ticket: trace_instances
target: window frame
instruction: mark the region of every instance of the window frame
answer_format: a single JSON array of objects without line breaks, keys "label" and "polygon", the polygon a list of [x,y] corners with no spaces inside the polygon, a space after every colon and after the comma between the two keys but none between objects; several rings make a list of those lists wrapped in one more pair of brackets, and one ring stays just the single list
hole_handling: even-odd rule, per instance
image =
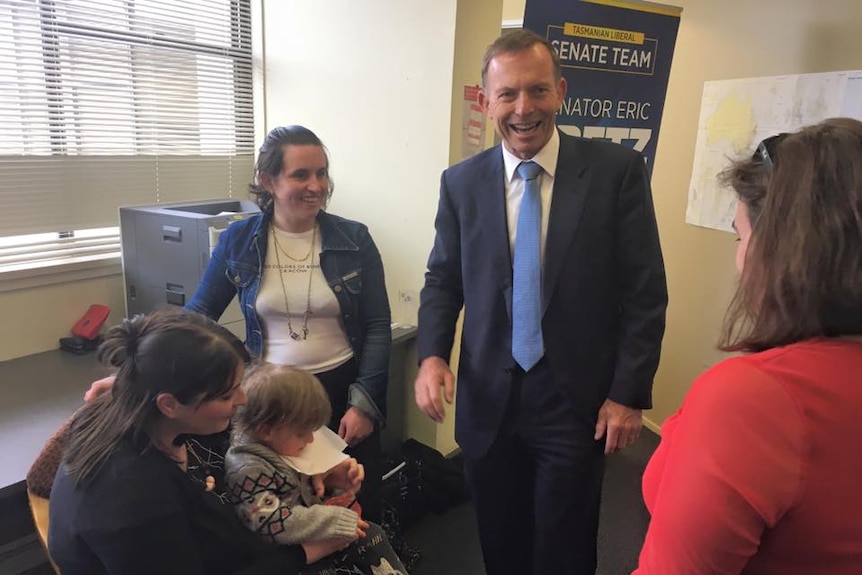
[{"label": "window frame", "polygon": [[[56,231],[57,239],[52,241],[55,257],[46,258],[40,255],[40,243],[32,244],[34,259],[11,262],[3,256],[27,247],[26,242],[15,248],[0,246],[0,293],[40,286],[114,275],[122,274],[119,225],[117,216],[115,231],[103,237],[104,249],[88,254],[81,252],[93,241],[79,237],[80,232]],[[246,129],[234,129],[234,157],[254,154],[254,129],[257,124],[254,112],[254,73],[252,41],[254,25],[252,0],[229,0],[226,9],[230,10],[230,48],[226,49],[200,42],[171,38],[157,38],[125,29],[121,34],[130,47],[135,45],[176,49],[185,46],[189,55],[200,56],[215,55],[221,57],[230,54],[235,79],[233,84],[234,96],[231,115],[235,122],[241,122]],[[71,26],[56,19],[47,21],[44,16],[58,3],[53,0],[36,0],[39,6],[41,39],[43,53],[42,64],[47,97],[45,101],[47,106],[49,154],[44,157],[66,157],[89,154],[74,151],[69,153],[65,134],[68,123],[64,123],[63,112],[50,107],[52,85],[56,90],[56,79],[61,73],[55,70],[60,58],[45,56],[60,49],[56,31],[59,24],[63,24],[63,33],[86,38],[97,38],[112,34],[109,30],[90,26]],[[142,145],[135,139],[136,152],[117,155],[130,157],[159,156],[159,152],[151,153],[141,152]],[[202,158],[206,158],[205,146],[201,141],[198,152]],[[136,82],[133,61],[130,68],[130,82]],[[203,140],[203,126],[198,124],[198,139]],[[141,128],[134,124],[127,127],[133,134]],[[133,5],[135,0],[129,0],[128,4]],[[95,151],[96,156],[104,151]]]}]

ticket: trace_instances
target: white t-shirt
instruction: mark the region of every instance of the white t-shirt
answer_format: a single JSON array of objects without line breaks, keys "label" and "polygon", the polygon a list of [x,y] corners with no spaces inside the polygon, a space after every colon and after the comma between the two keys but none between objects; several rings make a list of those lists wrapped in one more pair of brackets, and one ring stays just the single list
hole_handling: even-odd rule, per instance
[{"label": "white t-shirt", "polygon": [[[261,321],[264,334],[263,359],[271,363],[294,366],[312,373],[319,373],[336,368],[354,356],[343,327],[340,307],[322,272],[320,265],[320,234],[312,230],[301,233],[288,233],[271,227],[268,236],[267,254],[255,307]],[[288,328],[288,316],[285,305],[285,297],[290,315],[290,325],[299,338],[292,338]],[[305,312],[309,307],[312,312],[305,325]],[[273,241],[272,229],[277,235],[278,245]],[[307,336],[303,339],[303,326],[307,326]]]}]

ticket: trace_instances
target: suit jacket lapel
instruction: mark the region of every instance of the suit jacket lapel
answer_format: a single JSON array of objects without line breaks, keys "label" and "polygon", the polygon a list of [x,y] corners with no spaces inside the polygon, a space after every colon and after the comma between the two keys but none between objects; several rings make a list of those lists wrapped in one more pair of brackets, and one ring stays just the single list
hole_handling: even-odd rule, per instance
[{"label": "suit jacket lapel", "polygon": [[546,311],[552,295],[556,287],[563,264],[575,235],[584,206],[590,176],[586,164],[577,152],[577,139],[561,134],[560,148],[555,177],[545,250],[545,260],[542,297],[542,314]]},{"label": "suit jacket lapel", "polygon": [[481,174],[481,184],[476,191],[476,202],[481,215],[482,229],[481,237],[482,243],[481,252],[493,260],[506,262],[506,266],[498,268],[494,278],[489,278],[489,285],[498,287],[503,291],[506,302],[506,309],[511,321],[512,259],[509,243],[509,234],[506,215],[505,172],[502,153],[497,146],[496,153],[489,154],[488,159],[484,164]]}]

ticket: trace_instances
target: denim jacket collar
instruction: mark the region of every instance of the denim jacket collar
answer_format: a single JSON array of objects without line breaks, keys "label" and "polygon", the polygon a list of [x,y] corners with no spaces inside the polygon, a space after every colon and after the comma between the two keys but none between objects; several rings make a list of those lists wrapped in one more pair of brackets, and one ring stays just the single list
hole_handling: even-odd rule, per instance
[{"label": "denim jacket collar", "polygon": [[[320,211],[317,216],[316,220],[321,229],[320,235],[322,243],[321,247],[322,251],[359,251],[359,246],[349,237],[345,233],[341,228],[333,224],[329,215],[324,211]],[[264,212],[254,228],[253,235],[255,239],[254,244],[260,245],[266,242],[266,237],[272,217],[272,211],[268,210]],[[250,250],[254,247],[250,245]]]}]

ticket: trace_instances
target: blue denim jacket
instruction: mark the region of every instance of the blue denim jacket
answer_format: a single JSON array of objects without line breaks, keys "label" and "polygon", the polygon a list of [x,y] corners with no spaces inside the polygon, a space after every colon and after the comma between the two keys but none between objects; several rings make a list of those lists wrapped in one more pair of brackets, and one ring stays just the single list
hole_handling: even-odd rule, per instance
[{"label": "blue denim jacket", "polygon": [[[359,408],[381,424],[385,424],[389,357],[391,346],[391,318],[381,257],[365,225],[321,211],[317,217],[321,238],[321,269],[340,306],[343,326],[358,366],[357,380],[350,388],[348,403]],[[267,250],[267,236],[271,215],[263,213],[230,224],[220,237],[200,285],[186,307],[215,319],[219,318],[236,294],[239,298],[240,306],[246,322],[246,345],[252,355],[259,358],[263,345],[263,331],[255,306]]]}]

